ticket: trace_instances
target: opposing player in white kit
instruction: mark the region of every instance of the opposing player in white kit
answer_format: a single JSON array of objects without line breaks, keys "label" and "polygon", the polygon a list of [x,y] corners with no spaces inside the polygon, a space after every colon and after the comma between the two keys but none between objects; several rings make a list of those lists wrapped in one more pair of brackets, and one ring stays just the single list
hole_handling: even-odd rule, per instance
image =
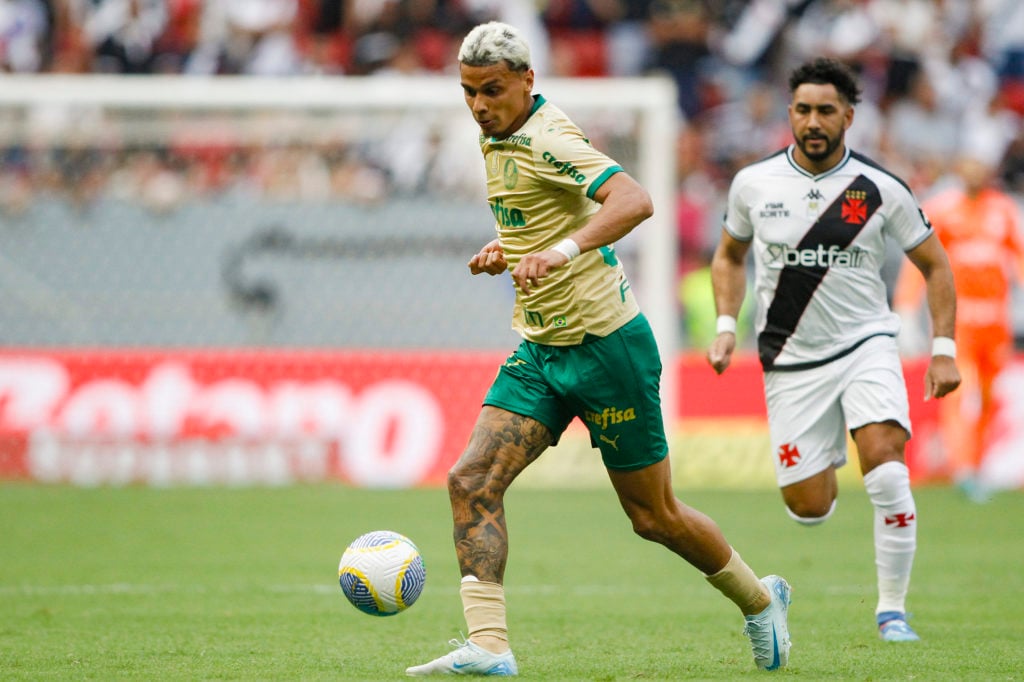
[{"label": "opposing player in white kit", "polygon": [[732,182],[721,240],[712,261],[712,279],[718,317],[718,333],[708,352],[708,361],[719,374],[728,367],[735,347],[735,322],[746,288],[744,260],[753,245],[759,357],[763,368],[771,440],[777,478],[788,513],[800,524],[817,525],[833,514],[838,490],[835,469],[846,462],[847,429],[857,446],[865,487],[876,512],[874,529],[878,590],[876,620],[882,640],[911,642],[920,638],[906,622],[905,603],[916,546],[917,513],[904,458],[905,444],[911,432],[907,394],[895,340],[900,319],[890,310],[880,272],[884,260],[886,236],[898,243],[925,278],[933,333],[933,351],[925,382],[925,399],[942,397],[960,385],[953,336],[956,304],[953,279],[945,252],[907,185],[875,163],[845,147],[844,137],[860,95],[855,75],[841,62],[819,58],[796,69],[790,76],[791,103],[787,109],[796,144],[739,171]]}]

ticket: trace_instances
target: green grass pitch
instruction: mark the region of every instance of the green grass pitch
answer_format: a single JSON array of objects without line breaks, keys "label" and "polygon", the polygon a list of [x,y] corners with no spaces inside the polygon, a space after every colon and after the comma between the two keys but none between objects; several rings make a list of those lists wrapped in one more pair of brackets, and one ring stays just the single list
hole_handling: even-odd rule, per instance
[{"label": "green grass pitch", "polygon": [[[463,626],[446,493],[440,490],[370,491],[332,485],[261,489],[80,489],[4,483],[0,488],[0,680],[370,680],[403,678],[405,667],[441,655]],[[949,488],[918,489],[919,547],[909,607],[922,643],[888,645],[878,640],[873,622],[875,591],[870,509],[862,490],[845,488],[833,519],[821,527],[801,528],[786,518],[777,492],[680,491],[681,498],[712,516],[756,572],[786,575],[795,589],[790,618],[793,646],[789,668],[772,678],[810,680],[1011,680],[1024,678],[1024,493],[1005,493],[983,507],[967,503]],[[756,679],[767,675],[754,668],[738,611],[679,558],[634,536],[610,489],[559,491],[514,487],[506,500],[512,547],[506,578],[510,633],[523,678],[550,680]],[[422,597],[408,612],[387,619],[363,615],[344,600],[336,581],[336,563],[349,540],[373,529],[393,529],[413,537],[425,556],[429,578]]]}]

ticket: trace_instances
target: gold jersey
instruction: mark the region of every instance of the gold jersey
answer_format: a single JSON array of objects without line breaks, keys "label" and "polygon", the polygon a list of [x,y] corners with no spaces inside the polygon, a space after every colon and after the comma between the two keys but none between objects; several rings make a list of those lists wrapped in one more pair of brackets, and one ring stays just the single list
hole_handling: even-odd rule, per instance
[{"label": "gold jersey", "polygon": [[[593,147],[579,128],[559,109],[537,95],[529,118],[520,129],[502,140],[481,135],[480,142],[486,165],[489,204],[495,217],[497,233],[511,272],[524,255],[550,249],[587,223],[601,206],[591,198],[606,180],[623,168]],[[586,335],[606,336],[636,316],[640,311],[612,245],[584,253],[551,273],[527,296],[517,286],[512,327],[527,340],[547,345],[564,346],[580,344]]]}]

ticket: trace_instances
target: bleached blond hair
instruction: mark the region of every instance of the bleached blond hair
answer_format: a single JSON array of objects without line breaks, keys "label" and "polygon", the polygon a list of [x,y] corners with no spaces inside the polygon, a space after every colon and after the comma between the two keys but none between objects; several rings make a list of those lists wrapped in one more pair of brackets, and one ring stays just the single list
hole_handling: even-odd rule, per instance
[{"label": "bleached blond hair", "polygon": [[530,69],[530,50],[526,41],[516,28],[502,22],[492,21],[477,26],[471,30],[463,40],[458,55],[459,62],[474,67],[491,66],[504,61],[512,71],[525,71]]}]

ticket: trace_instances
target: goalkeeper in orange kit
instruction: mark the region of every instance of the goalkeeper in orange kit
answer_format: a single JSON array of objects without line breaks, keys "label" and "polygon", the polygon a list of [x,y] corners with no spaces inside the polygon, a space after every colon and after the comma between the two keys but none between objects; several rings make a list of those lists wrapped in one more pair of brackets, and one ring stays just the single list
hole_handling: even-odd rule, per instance
[{"label": "goalkeeper in orange kit", "polygon": [[[986,446],[986,438],[997,408],[993,394],[993,383],[1012,355],[1013,345],[1010,311],[1011,283],[1024,279],[1024,244],[1018,207],[1013,199],[993,185],[994,165],[981,159],[965,156],[957,161],[956,171],[961,181],[960,186],[941,192],[922,204],[948,255],[954,275],[957,294],[956,338],[958,351],[957,359],[963,380],[960,390],[946,397],[939,408],[940,426],[954,480],[972,500],[981,502],[989,497],[978,477]],[[906,319],[920,306],[925,284],[915,269],[905,269],[898,278],[893,305]]]}]

